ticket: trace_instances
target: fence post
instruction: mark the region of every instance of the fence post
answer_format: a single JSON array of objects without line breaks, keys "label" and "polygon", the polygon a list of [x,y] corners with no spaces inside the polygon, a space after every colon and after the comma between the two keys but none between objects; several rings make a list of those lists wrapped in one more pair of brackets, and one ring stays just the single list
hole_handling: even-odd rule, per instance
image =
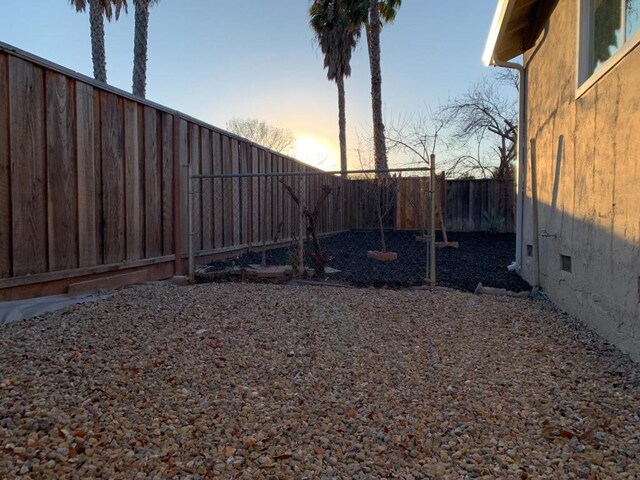
[{"label": "fence post", "polygon": [[188,228],[188,269],[190,282],[193,282],[195,278],[195,263],[194,240],[193,212],[194,208],[194,180],[192,177],[192,172],[191,163],[187,164],[188,186],[188,202],[187,206]]},{"label": "fence post", "polygon": [[436,266],[435,257],[436,253],[435,242],[436,241],[435,234],[435,190],[436,192],[435,183],[436,179],[435,170],[435,166],[436,158],[435,154],[431,154],[430,159],[430,238],[430,281],[431,287],[436,287]]}]

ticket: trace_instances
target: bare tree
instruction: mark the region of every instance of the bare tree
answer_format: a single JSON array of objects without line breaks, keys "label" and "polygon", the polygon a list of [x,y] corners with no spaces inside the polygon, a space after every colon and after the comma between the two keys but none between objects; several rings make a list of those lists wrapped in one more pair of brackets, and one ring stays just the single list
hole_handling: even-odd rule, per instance
[{"label": "bare tree", "polygon": [[273,126],[261,120],[249,118],[244,119],[240,118],[233,118],[225,125],[228,131],[252,141],[260,145],[280,153],[289,153],[295,142],[295,138],[292,132],[286,129]]},{"label": "bare tree", "polygon": [[[483,177],[510,178],[513,174],[513,166],[516,156],[517,134],[517,100],[504,93],[504,86],[517,86],[517,82],[513,75],[502,73],[496,77],[483,79],[464,94],[454,99],[440,109],[440,114],[448,118],[451,125],[451,137],[458,152],[454,166],[462,173],[479,175]],[[490,150],[496,153],[498,164],[486,159],[487,150],[486,142],[491,142]]]}]

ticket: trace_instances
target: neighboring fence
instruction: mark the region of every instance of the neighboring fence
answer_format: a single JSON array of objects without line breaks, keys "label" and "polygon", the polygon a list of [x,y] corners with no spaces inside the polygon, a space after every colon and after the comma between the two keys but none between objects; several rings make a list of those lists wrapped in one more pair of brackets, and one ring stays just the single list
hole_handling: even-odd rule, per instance
[{"label": "neighboring fence", "polygon": [[[130,279],[161,278],[184,272],[188,241],[187,210],[189,172],[227,174],[320,171],[175,111],[139,98],[0,43],[0,299],[64,292],[70,285],[122,273],[144,272]],[[194,214],[201,224],[194,241],[203,259],[286,242],[292,238],[291,223],[285,220],[295,214],[279,177],[217,180],[200,184],[194,194]],[[307,177],[304,189],[311,206],[326,183],[335,190],[319,221],[318,232],[323,235],[367,227],[372,224],[366,181],[345,179],[327,174]],[[500,194],[487,183],[481,188],[469,186],[449,188],[443,200],[447,226],[453,231],[479,229],[482,211],[509,211],[503,230],[513,230],[513,209],[508,203],[513,194]],[[405,204],[399,204],[400,219],[388,221],[387,228],[409,229],[420,220],[411,219]],[[478,196],[476,190],[488,193]]]},{"label": "neighboring fence", "polygon": [[[498,225],[498,232],[515,232],[515,184],[513,180],[480,179],[482,180],[446,180],[446,213],[445,224],[448,231],[457,232],[472,232],[484,230],[483,217],[493,219]],[[504,219],[501,223],[500,218]]]},{"label": "neighboring fence", "polygon": [[[395,229],[402,230],[419,231],[423,233],[429,230],[429,215],[425,214],[429,211],[428,199],[429,185],[429,177],[412,177],[410,178],[401,178],[398,182],[397,207],[395,222]],[[435,205],[435,229],[441,229],[440,214],[440,209],[446,208],[445,180],[444,171],[436,178],[437,190],[439,198]]]}]

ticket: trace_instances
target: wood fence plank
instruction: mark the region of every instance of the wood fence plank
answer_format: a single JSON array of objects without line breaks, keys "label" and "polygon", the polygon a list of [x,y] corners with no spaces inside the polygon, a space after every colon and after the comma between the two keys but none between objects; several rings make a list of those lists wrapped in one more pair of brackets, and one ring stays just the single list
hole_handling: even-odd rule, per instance
[{"label": "wood fence plank", "polygon": [[[223,217],[224,211],[222,179],[217,178],[212,181],[213,189],[213,204],[214,226],[214,248],[220,248],[224,246],[224,221]],[[221,135],[217,132],[212,132],[212,173],[217,174],[222,174],[222,154]]]},{"label": "wood fence plank", "polygon": [[[282,211],[283,201],[282,190],[284,188],[280,182],[280,177],[273,177],[273,200],[274,204],[273,219],[273,236],[279,239],[282,237]],[[273,172],[278,174],[282,172],[282,157],[279,155],[273,155]]]},{"label": "wood fence plank", "polygon": [[159,136],[158,112],[153,108],[144,106],[144,170],[145,186],[144,190],[145,206],[145,254],[147,258],[162,256],[162,212],[161,203],[162,199],[161,166],[161,146]]},{"label": "wood fence plank", "polygon": [[172,212],[173,216],[172,227],[172,249],[175,255],[174,272],[175,275],[182,275],[184,271],[184,264],[181,253],[183,248],[182,239],[182,222],[187,212],[181,209],[182,203],[182,198],[186,193],[182,188],[182,173],[180,143],[180,131],[179,124],[180,118],[177,112],[171,115],[173,152],[173,177]]},{"label": "wood fence plank", "polygon": [[[193,213],[194,229],[194,233],[193,244],[195,253],[202,249],[202,226],[201,222],[202,198],[202,184],[201,180],[194,180],[193,185],[195,189],[195,194],[193,204],[194,209]],[[197,175],[201,173],[201,160],[200,127],[192,122],[189,126],[189,160],[192,174]]]},{"label": "wood fence plank", "polygon": [[125,236],[124,171],[124,143],[123,100],[113,94],[105,92],[100,92],[102,159],[101,165],[102,175],[103,232],[104,240],[103,246],[105,263],[120,263],[125,260],[126,241]]},{"label": "wood fence plank", "polygon": [[[291,241],[294,222],[293,224],[292,205],[292,201],[288,193],[285,190],[284,195],[284,225],[283,238]],[[293,164],[291,160],[285,157],[283,164],[283,172],[293,172]],[[290,176],[284,177],[284,181],[289,185],[293,185],[297,182],[296,177]]]},{"label": "wood fence plank", "polygon": [[78,219],[78,252],[79,268],[97,265],[98,261],[97,220],[96,213],[96,192],[97,184],[96,180],[95,149],[94,141],[96,126],[94,121],[95,117],[94,106],[94,88],[81,82],[76,82],[76,133],[77,169]]},{"label": "wood fence plank", "polygon": [[46,72],[45,77],[46,89],[46,121],[47,171],[48,223],[49,271],[67,270],[78,267],[77,202],[75,156],[75,98],[73,85],[65,76],[52,72]]},{"label": "wood fence plank", "polygon": [[16,57],[9,57],[9,92],[10,132],[11,186],[13,276],[19,276],[47,271],[47,226],[45,142],[43,74],[42,69]]},{"label": "wood fence plank", "polygon": [[475,182],[473,189],[473,198],[471,206],[472,227],[477,231],[481,228],[480,222],[482,213],[481,209],[482,203],[482,185]]},{"label": "wood fence plank", "polygon": [[[241,243],[245,245],[249,244],[251,227],[251,222],[249,196],[249,189],[248,187],[250,179],[246,178],[240,178],[241,229]],[[244,142],[240,142],[239,146],[240,146],[239,156],[240,162],[239,167],[239,171],[242,175],[248,173],[248,145]]]},{"label": "wood fence plank", "polygon": [[9,153],[9,94],[8,57],[4,54],[0,54],[0,278],[10,277],[12,273],[12,266],[11,257],[12,253],[11,236],[12,229],[11,220],[10,160]]},{"label": "wood fence plank", "polygon": [[[264,205],[263,205],[265,216],[265,227],[264,235],[267,242],[272,241],[274,236],[273,221],[274,216],[273,212],[274,208],[273,195],[273,177],[265,177],[265,182],[266,188]],[[264,161],[265,173],[272,173],[273,171],[272,154],[266,150],[264,153]]]},{"label": "wood fence plank", "polygon": [[[213,233],[213,206],[212,179],[201,179],[202,189],[201,191],[202,203],[201,219],[203,250],[211,250],[214,244]],[[212,173],[211,133],[208,129],[202,128],[200,136],[202,157],[201,162],[201,171],[203,175],[208,175]]]},{"label": "wood fence plank", "polygon": [[166,113],[161,113],[161,126],[162,150],[161,154],[162,180],[162,249],[163,255],[169,255],[174,253],[173,227],[174,219],[174,203],[173,199],[174,191],[174,146],[173,123],[173,115]]},{"label": "wood fence plank", "polygon": [[[259,242],[260,238],[260,219],[259,204],[260,200],[259,181],[259,177],[252,177],[251,183],[252,199],[252,243],[255,244]],[[257,173],[259,168],[258,163],[258,151],[257,147],[253,146],[251,148],[251,173]]]},{"label": "wood fence plank", "polygon": [[127,261],[135,260],[144,258],[144,222],[142,169],[141,165],[140,146],[142,140],[139,136],[138,106],[135,102],[124,100],[124,120],[125,152],[126,166],[125,170],[126,212],[126,241]]},{"label": "wood fence plank", "polygon": [[187,210],[189,191],[189,138],[188,123],[181,118],[178,122],[178,149],[179,153],[181,194],[180,199],[180,211],[184,213],[181,217],[181,240],[182,250],[181,254],[186,255],[188,251],[189,239],[188,233],[189,229],[188,224],[189,219],[187,214]]},{"label": "wood fence plank", "polygon": [[[238,177],[231,180],[232,188],[233,222],[233,245],[236,246],[241,244],[241,216],[240,193],[240,186]],[[238,141],[234,137],[231,141],[231,173],[235,175],[239,174],[239,145]]]},{"label": "wood fence plank", "polygon": [[[224,239],[224,246],[228,247],[233,245],[233,212],[234,214],[233,200],[232,179],[224,178],[222,181],[222,191],[223,215],[224,231],[223,235]],[[231,142],[230,137],[222,136],[222,174],[228,174],[232,173]]]}]

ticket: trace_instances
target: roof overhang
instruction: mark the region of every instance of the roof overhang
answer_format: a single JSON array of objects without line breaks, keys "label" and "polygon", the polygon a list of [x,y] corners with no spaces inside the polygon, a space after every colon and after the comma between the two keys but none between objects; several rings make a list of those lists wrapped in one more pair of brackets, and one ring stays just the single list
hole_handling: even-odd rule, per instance
[{"label": "roof overhang", "polygon": [[539,29],[541,18],[541,4],[550,3],[543,0],[499,0],[494,16],[483,56],[483,62],[487,65],[492,65],[498,62],[506,62],[521,54],[529,47],[534,35]]}]

